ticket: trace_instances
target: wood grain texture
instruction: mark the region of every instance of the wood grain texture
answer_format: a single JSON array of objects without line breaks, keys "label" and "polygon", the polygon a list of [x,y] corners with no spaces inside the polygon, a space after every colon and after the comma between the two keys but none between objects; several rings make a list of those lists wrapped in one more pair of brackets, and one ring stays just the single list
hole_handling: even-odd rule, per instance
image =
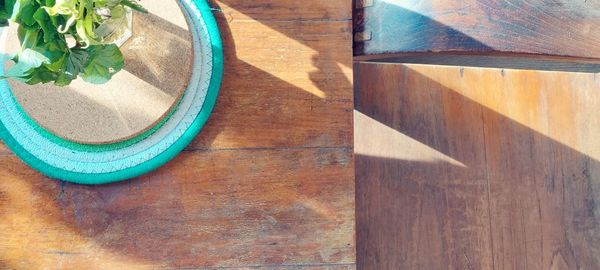
[{"label": "wood grain texture", "polygon": [[[276,147],[335,146],[352,147],[352,106],[351,79],[352,75],[351,62],[350,35],[349,22],[273,22],[267,26],[257,22],[235,21],[227,24],[229,29],[220,28],[225,32],[224,42],[227,49],[232,54],[226,54],[225,76],[216,108],[203,134],[191,145],[189,149],[252,147]],[[332,49],[337,44],[348,44],[340,49]],[[288,133],[292,136],[281,136]]]},{"label": "wood grain texture", "polygon": [[352,10],[350,1],[344,0],[312,1],[308,6],[306,2],[296,1],[287,1],[257,0],[253,1],[237,0],[218,0],[219,7],[227,17],[233,20],[256,20],[265,23],[272,21],[347,21],[352,19]]},{"label": "wood grain texture", "polygon": [[600,269],[600,213],[598,206],[600,195],[600,145],[596,138],[600,131],[597,109],[600,104],[600,79],[597,74],[473,68],[412,64],[362,64],[356,66],[355,112],[358,269]]},{"label": "wood grain texture", "polygon": [[[227,54],[225,56],[225,76],[215,111],[205,130],[189,149],[254,147],[329,147],[333,146],[352,147],[352,92],[347,90],[352,88],[351,48],[351,14],[350,3],[346,1],[316,1],[310,4],[287,1],[260,1],[256,2],[225,0],[216,5],[223,13],[217,13]],[[287,11],[279,11],[287,7]]]},{"label": "wood grain texture", "polygon": [[416,52],[459,52],[500,53],[563,56],[600,59],[600,52],[595,44],[600,43],[600,1],[581,1],[559,0],[555,1],[533,0],[522,1],[518,0],[500,1],[496,0],[438,1],[424,1],[386,0],[374,2],[374,6],[356,10],[355,32],[371,33],[371,39],[363,42],[359,40],[354,44],[354,54],[366,58],[384,56],[388,54]]},{"label": "wood grain texture", "polygon": [[184,153],[174,162],[145,178],[130,182],[98,187],[91,187],[63,184],[45,179],[24,166],[14,157],[0,157],[3,165],[0,174],[3,180],[0,213],[7,222],[0,223],[2,241],[0,247],[10,260],[9,267],[33,269],[63,263],[62,267],[73,268],[91,258],[108,264],[113,263],[110,253],[122,258],[123,263],[138,262],[146,266],[182,268],[203,267],[239,267],[255,265],[350,264],[354,263],[354,205],[353,186],[352,151],[344,149],[282,150],[199,152]]},{"label": "wood grain texture", "polygon": [[349,2],[341,1],[302,3],[295,1],[247,1],[223,0],[211,3],[222,12],[215,12],[223,36],[225,53],[225,76],[214,114],[194,143],[176,159],[156,172],[128,182],[96,187],[77,186],[47,179],[27,167],[0,145],[0,236],[0,269],[80,268],[115,269],[257,269],[347,270],[355,268],[354,175],[352,128],[351,8]]},{"label": "wood grain texture", "polygon": [[[11,153],[7,147],[2,143],[0,143],[0,155],[10,155]],[[0,141],[1,142],[1,139]]]}]

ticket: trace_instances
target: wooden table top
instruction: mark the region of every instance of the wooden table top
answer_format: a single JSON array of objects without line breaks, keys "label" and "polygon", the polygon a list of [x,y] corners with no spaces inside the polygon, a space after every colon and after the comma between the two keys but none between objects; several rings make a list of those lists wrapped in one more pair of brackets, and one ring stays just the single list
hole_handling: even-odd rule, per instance
[{"label": "wooden table top", "polygon": [[225,75],[221,92],[214,113],[200,135],[180,156],[158,171],[132,181],[97,187],[79,186],[48,179],[26,166],[0,144],[0,264],[0,268],[37,269],[71,268],[80,269],[170,269],[193,268],[224,269],[237,268],[264,269],[290,268],[297,269],[353,269],[355,265],[354,166],[352,148],[352,58],[351,2],[344,0],[319,1],[265,0],[223,0],[212,3],[223,11],[216,12],[222,33],[225,50]]}]

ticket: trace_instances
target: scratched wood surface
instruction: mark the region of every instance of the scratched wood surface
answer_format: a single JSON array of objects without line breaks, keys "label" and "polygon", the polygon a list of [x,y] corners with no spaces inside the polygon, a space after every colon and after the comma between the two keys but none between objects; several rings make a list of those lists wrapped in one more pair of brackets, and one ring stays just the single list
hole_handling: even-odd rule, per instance
[{"label": "scratched wood surface", "polygon": [[356,39],[354,54],[365,59],[384,57],[389,54],[419,52],[466,52],[524,54],[579,57],[600,59],[600,54],[596,46],[600,41],[600,1],[544,0],[468,0],[462,1],[446,0],[426,1],[386,0],[364,1],[355,0],[357,3],[372,2],[372,6],[357,9],[355,17],[355,31],[365,39]]},{"label": "scratched wood surface", "polygon": [[596,139],[600,133],[600,76],[596,73],[557,72],[416,64],[386,64],[363,63],[355,65],[355,138],[357,197],[357,266],[361,269],[600,269],[600,142]]},{"label": "scratched wood surface", "polygon": [[338,270],[355,268],[354,170],[352,131],[351,5],[348,1],[313,1],[307,2],[262,0],[258,1],[222,0],[213,3],[222,33],[225,50],[225,77],[214,115],[193,144],[176,159],[154,173],[128,182],[96,187],[78,186],[47,179],[27,167],[0,144],[0,269],[269,269],[323,269]]}]

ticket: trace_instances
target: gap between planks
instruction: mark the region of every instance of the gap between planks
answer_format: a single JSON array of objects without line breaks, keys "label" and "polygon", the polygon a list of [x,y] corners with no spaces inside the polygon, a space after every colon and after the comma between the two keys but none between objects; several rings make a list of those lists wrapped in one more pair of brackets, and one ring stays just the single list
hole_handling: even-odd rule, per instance
[{"label": "gap between planks", "polygon": [[298,269],[314,268],[333,269],[342,269],[340,268],[349,269],[355,269],[356,265],[355,263],[339,263],[337,264],[298,264],[268,265],[261,265],[239,266],[211,267],[199,268],[168,268],[168,270],[218,270],[241,269],[262,269],[266,270],[275,269],[287,269],[291,270]]}]

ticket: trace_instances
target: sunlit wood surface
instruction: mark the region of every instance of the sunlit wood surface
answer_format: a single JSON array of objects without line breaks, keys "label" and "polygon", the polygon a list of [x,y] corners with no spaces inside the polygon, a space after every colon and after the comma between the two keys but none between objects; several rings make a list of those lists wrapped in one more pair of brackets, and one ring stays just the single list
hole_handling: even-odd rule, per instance
[{"label": "sunlit wood surface", "polygon": [[600,269],[600,140],[600,78],[597,72],[540,71],[434,65],[430,64],[386,64],[364,63],[355,65],[356,88],[355,137],[357,196],[357,229],[358,269]]},{"label": "sunlit wood surface", "polygon": [[215,111],[202,133],[188,149],[164,168],[133,181],[97,187],[78,186],[47,179],[30,169],[0,145],[0,268],[17,269],[329,269],[353,269],[355,261],[354,206],[354,173],[352,141],[351,1],[222,0],[212,4],[223,12],[216,11],[225,46],[225,78]]}]

